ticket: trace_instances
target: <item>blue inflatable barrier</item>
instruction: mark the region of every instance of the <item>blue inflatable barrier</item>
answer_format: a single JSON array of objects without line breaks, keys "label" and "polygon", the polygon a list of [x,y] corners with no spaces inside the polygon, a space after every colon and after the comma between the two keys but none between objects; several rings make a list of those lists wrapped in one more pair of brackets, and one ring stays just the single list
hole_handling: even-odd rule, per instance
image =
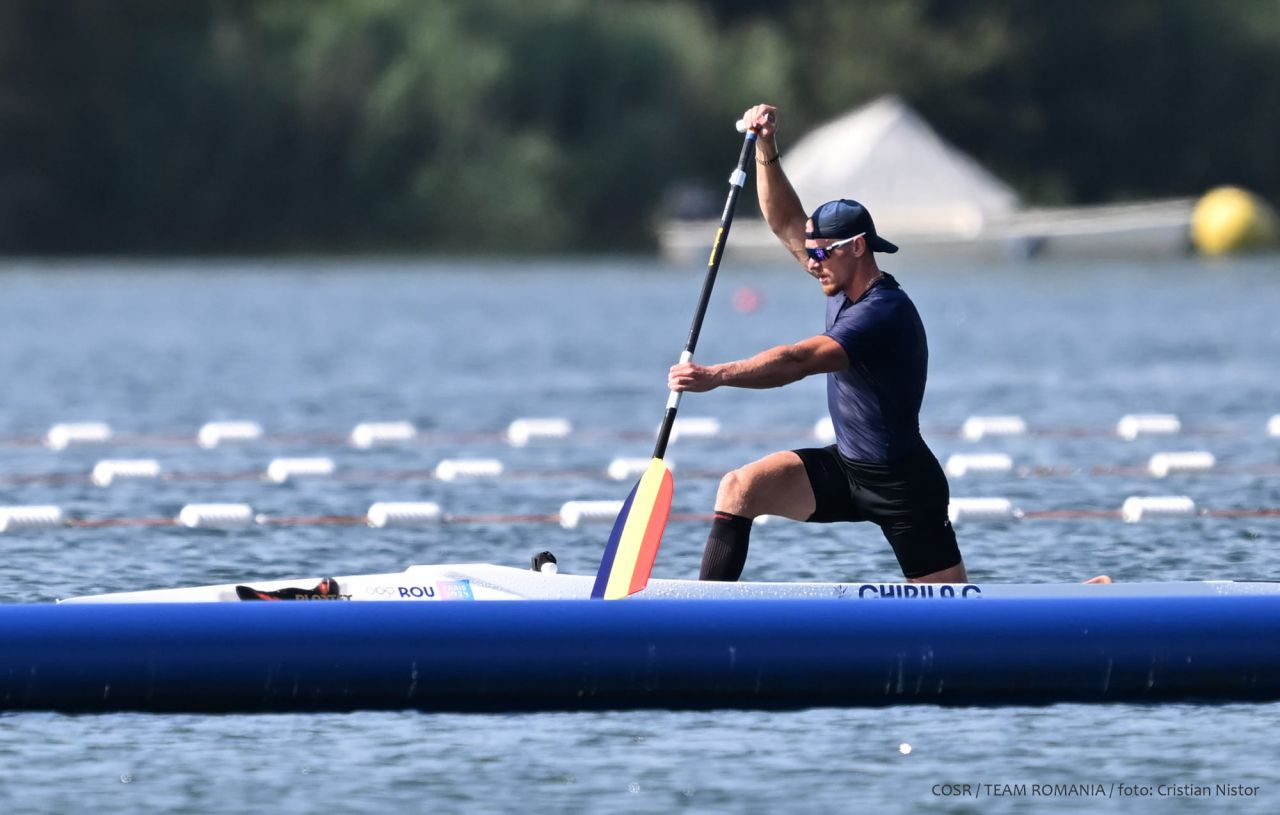
[{"label": "blue inflatable barrier", "polygon": [[301,711],[409,708],[438,711],[495,711],[657,708],[787,708],[911,704],[1280,700],[1280,596],[1190,598],[992,599],[965,603],[943,600],[860,602],[818,600],[564,601],[401,603],[226,603],[190,605],[19,605],[0,607],[0,708],[74,711]]}]

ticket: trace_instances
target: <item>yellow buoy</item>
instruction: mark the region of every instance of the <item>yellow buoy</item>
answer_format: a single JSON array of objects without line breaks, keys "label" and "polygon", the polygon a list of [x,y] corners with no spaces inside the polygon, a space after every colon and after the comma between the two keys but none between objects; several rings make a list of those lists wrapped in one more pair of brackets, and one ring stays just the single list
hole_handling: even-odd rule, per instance
[{"label": "yellow buoy", "polygon": [[1276,214],[1266,202],[1245,190],[1237,187],[1225,186],[1210,191],[1197,202],[1191,217],[1191,235],[1196,248],[1204,254],[1217,255],[1262,249],[1274,246],[1280,236],[1280,229]]}]

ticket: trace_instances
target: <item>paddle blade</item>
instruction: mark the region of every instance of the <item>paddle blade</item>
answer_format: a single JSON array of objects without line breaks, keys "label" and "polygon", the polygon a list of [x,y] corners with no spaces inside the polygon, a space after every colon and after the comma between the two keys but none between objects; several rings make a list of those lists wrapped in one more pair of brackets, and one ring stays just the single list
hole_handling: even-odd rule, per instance
[{"label": "paddle blade", "polygon": [[630,494],[617,518],[603,556],[592,592],[592,598],[620,599],[643,589],[647,584],[669,514],[673,491],[673,480],[670,470],[662,459],[654,458]]}]

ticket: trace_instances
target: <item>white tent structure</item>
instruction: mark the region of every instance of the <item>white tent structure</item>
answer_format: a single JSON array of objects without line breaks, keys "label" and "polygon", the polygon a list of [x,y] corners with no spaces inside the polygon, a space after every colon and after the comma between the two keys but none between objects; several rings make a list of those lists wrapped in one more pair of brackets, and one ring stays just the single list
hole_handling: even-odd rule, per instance
[{"label": "white tent structure", "polygon": [[908,233],[949,234],[966,237],[978,235],[988,223],[1006,219],[1021,207],[1015,192],[969,157],[942,140],[928,124],[898,97],[887,95],[807,133],[793,148],[783,148],[785,168],[807,211],[828,200],[851,197],[867,205],[879,228],[892,238],[892,229]]},{"label": "white tent structure", "polygon": [[[829,199],[852,198],[865,204],[874,217],[878,231],[903,249],[894,261],[939,257],[947,259],[1019,260],[1031,257],[1165,257],[1186,254],[1192,199],[1180,199],[1073,208],[1025,209],[1014,191],[964,153],[948,144],[899,97],[885,96],[815,129],[789,147],[785,130],[780,140],[783,165],[807,212]],[[670,220],[658,227],[663,253],[671,261],[684,262],[706,256],[717,222]],[[763,222],[742,219],[734,227],[725,252],[741,260],[774,262],[789,257]]]}]

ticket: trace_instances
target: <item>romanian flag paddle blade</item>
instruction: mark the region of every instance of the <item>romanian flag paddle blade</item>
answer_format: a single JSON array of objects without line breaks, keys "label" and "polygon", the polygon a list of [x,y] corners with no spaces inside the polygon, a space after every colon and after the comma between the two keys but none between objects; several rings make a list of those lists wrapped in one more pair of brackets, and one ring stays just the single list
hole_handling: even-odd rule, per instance
[{"label": "romanian flag paddle blade", "polygon": [[673,491],[673,480],[670,470],[662,459],[655,457],[624,503],[611,533],[592,592],[592,598],[619,599],[642,590],[647,584],[670,511]]}]

